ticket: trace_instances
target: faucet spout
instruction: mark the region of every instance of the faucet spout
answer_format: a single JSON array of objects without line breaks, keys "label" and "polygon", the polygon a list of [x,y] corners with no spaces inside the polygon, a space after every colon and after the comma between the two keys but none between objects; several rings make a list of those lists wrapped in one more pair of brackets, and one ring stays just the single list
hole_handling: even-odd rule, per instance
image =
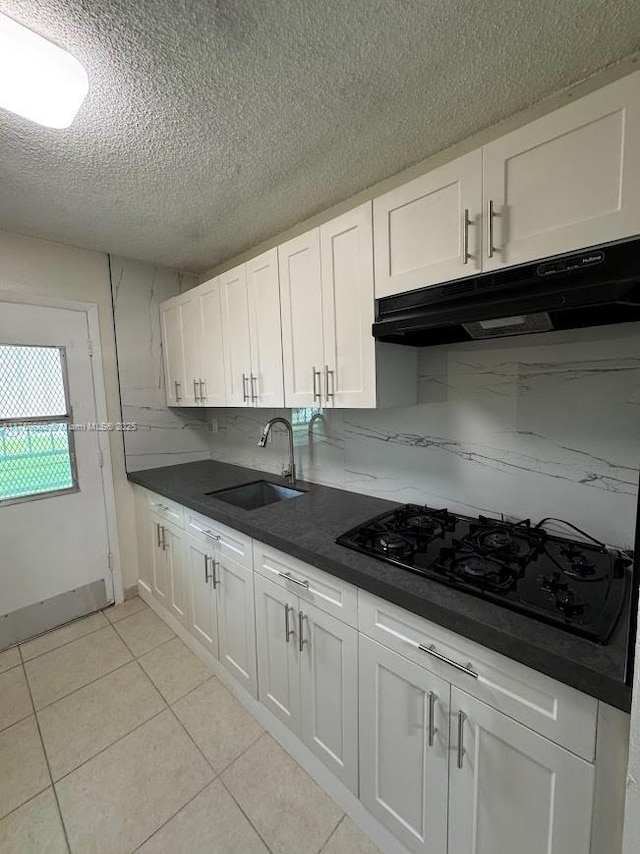
[{"label": "faucet spout", "polygon": [[276,417],[271,419],[266,423],[261,436],[257,443],[258,447],[265,448],[272,428],[276,424],[280,424],[287,429],[289,446],[289,458],[288,465],[283,468],[282,476],[291,484],[295,484],[296,480],[296,469],[294,457],[293,429],[291,424],[287,419],[280,417]]}]

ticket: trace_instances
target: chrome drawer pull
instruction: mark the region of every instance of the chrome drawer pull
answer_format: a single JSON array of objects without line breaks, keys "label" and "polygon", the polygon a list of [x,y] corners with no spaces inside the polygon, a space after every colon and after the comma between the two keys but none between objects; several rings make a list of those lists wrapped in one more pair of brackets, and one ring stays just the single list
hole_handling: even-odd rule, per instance
[{"label": "chrome drawer pull", "polygon": [[479,674],[472,668],[470,662],[466,665],[460,664],[438,652],[433,644],[427,647],[422,644],[418,644],[418,649],[448,664],[456,669],[461,671],[477,679]]},{"label": "chrome drawer pull", "polygon": [[212,539],[218,541],[220,541],[221,537],[220,536],[215,534],[209,529],[203,530],[205,529],[198,529],[196,530],[200,530],[203,534]]},{"label": "chrome drawer pull", "polygon": [[437,698],[434,692],[428,692],[428,699],[429,720],[428,735],[428,743],[429,747],[433,747],[435,735],[438,731],[435,725],[435,706]]},{"label": "chrome drawer pull", "polygon": [[305,589],[309,589],[309,580],[301,581],[295,578],[289,573],[285,573],[277,572],[278,576],[286,579],[305,588]]},{"label": "chrome drawer pull", "polygon": [[464,743],[464,724],[466,720],[466,716],[464,712],[460,711],[458,713],[458,738],[457,761],[458,770],[463,768],[463,760],[465,752]]}]

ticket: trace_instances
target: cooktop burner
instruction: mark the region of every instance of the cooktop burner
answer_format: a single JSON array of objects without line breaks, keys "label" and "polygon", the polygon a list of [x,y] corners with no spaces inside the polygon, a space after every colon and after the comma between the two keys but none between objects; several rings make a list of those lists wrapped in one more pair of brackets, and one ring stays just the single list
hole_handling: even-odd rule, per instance
[{"label": "cooktop burner", "polygon": [[339,537],[336,543],[485,598],[507,607],[601,643],[606,643],[614,628],[629,590],[631,560],[621,552],[607,548],[597,542],[580,542],[552,535],[527,521],[511,523],[480,516],[476,519],[455,515],[445,510],[410,504],[379,516]]}]

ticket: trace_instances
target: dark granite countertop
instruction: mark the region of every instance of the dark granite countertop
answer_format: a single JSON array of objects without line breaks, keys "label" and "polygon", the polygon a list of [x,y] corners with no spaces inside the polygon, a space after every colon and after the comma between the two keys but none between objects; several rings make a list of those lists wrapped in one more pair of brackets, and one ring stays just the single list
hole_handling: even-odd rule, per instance
[{"label": "dark granite countertop", "polygon": [[283,483],[282,479],[268,473],[210,460],[129,473],[129,480],[287,553],[551,677],[626,711],[631,709],[631,688],[626,682],[630,604],[629,602],[608,645],[602,646],[485,601],[479,598],[337,545],[334,539],[346,530],[398,505],[394,502],[347,491],[299,481],[296,486],[307,491],[303,496],[247,511],[204,494],[210,491],[241,485],[263,478],[275,483]]}]

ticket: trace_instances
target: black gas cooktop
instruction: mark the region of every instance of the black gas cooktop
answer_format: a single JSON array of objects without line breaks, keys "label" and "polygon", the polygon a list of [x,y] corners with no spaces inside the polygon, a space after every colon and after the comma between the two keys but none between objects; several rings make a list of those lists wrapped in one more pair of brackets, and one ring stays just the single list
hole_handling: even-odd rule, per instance
[{"label": "black gas cooktop", "polygon": [[529,521],[513,523],[481,517],[474,519],[427,507],[411,504],[379,516],[339,536],[336,543],[492,601],[600,643],[606,643],[615,626],[630,588],[631,578],[631,559],[622,552],[606,547],[595,540],[591,542],[576,541],[549,534],[539,524],[533,527]]}]

